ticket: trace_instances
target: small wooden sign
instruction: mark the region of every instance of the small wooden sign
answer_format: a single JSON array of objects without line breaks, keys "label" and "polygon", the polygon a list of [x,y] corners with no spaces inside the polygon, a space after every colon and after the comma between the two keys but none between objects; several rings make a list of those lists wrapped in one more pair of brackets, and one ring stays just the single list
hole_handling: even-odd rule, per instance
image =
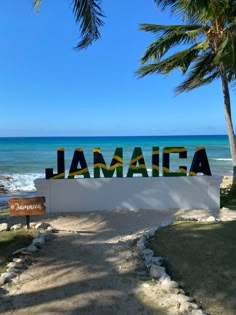
[{"label": "small wooden sign", "polygon": [[37,215],[41,215],[45,213],[46,208],[44,204],[45,202],[45,197],[35,197],[31,198],[10,198],[8,202],[10,210],[9,213],[10,216],[24,216]]}]

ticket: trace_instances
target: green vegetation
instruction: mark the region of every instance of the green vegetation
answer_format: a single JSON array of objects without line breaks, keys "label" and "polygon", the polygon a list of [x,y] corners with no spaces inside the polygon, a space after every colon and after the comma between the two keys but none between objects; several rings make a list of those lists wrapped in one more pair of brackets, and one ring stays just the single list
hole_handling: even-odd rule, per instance
[{"label": "green vegetation", "polygon": [[176,281],[182,286],[186,293],[193,297],[209,314],[220,315],[224,314],[233,315],[236,313],[236,302],[235,298],[236,282],[236,267],[235,263],[236,259],[236,220],[230,222],[212,223],[178,222],[168,227],[161,229],[157,233],[150,241],[150,247],[154,250],[157,255],[164,257],[165,265],[169,274]]},{"label": "green vegetation", "polygon": [[231,209],[236,210],[236,183],[225,188],[221,188],[220,193],[220,206],[222,207],[226,207]]},{"label": "green vegetation", "polygon": [[9,216],[9,209],[3,209],[5,210],[0,210],[0,218],[7,216]]},{"label": "green vegetation", "polygon": [[16,250],[29,245],[32,241],[35,235],[35,231],[22,229],[21,230],[0,232],[0,272],[4,272],[6,263],[10,260],[12,253]]}]

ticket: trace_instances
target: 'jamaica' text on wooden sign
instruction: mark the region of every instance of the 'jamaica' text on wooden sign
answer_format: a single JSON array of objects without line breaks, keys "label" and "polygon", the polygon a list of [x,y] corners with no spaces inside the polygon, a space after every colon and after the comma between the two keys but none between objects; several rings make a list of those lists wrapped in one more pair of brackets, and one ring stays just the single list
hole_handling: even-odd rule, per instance
[{"label": "'jamaica' text on wooden sign", "polygon": [[10,210],[9,215],[12,216],[24,216],[37,215],[41,215],[45,213],[46,208],[44,204],[45,202],[45,197],[35,197],[31,198],[12,198],[8,200]]}]

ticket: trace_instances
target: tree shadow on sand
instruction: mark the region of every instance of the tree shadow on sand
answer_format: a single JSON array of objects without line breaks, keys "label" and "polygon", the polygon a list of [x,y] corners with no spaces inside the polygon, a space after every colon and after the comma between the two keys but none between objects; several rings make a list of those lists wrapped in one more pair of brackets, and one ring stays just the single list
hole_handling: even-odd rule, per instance
[{"label": "tree shadow on sand", "polygon": [[[129,222],[125,222],[126,213],[124,211],[121,217],[124,227],[121,232],[117,230],[117,222],[113,219],[110,223],[108,217],[104,218],[101,214],[96,214],[95,217],[87,215],[87,220],[92,222],[86,222],[86,216],[81,216],[79,225],[75,222],[75,218],[70,217],[72,228],[78,227],[76,232],[66,232],[69,224],[62,226],[62,230],[55,234],[52,239],[46,242],[32,266],[20,276],[19,288],[14,287],[10,288],[10,294],[1,294],[0,314],[63,314],[70,315],[85,314],[96,315],[107,314],[122,315],[126,314],[131,315],[168,314],[156,306],[148,306],[143,304],[138,297],[137,291],[145,273],[145,268],[140,256],[135,251],[135,241],[123,238],[132,227]],[[140,216],[142,223],[136,225],[140,230],[150,225],[150,221],[147,225]],[[134,213],[134,220],[139,215]],[[93,229],[97,223],[97,230]],[[117,237],[122,237],[118,242]],[[113,227],[112,222],[116,223]]]}]

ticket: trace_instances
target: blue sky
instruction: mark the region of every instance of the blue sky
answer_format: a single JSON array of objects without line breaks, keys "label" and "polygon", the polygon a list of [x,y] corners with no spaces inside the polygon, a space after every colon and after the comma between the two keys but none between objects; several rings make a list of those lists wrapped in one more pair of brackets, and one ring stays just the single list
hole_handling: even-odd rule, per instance
[{"label": "blue sky", "polygon": [[[33,11],[31,0],[0,1],[0,101],[1,115],[0,136],[82,136],[115,135],[161,135],[226,134],[223,104],[220,82],[176,97],[174,95],[174,87],[181,81],[181,74],[177,72],[167,77],[155,75],[138,80],[134,73],[139,66],[139,60],[146,47],[154,39],[151,35],[138,30],[138,23],[175,24],[175,20],[155,6],[152,0],[144,0],[134,1],[121,0],[103,1],[103,8],[106,15],[105,24],[101,31],[102,37],[86,50],[81,51],[73,49],[79,40],[79,30],[74,21],[70,0],[59,0],[55,1],[43,0],[40,13]],[[235,91],[232,91],[232,108],[235,102]],[[236,118],[233,110],[233,118]]]}]

